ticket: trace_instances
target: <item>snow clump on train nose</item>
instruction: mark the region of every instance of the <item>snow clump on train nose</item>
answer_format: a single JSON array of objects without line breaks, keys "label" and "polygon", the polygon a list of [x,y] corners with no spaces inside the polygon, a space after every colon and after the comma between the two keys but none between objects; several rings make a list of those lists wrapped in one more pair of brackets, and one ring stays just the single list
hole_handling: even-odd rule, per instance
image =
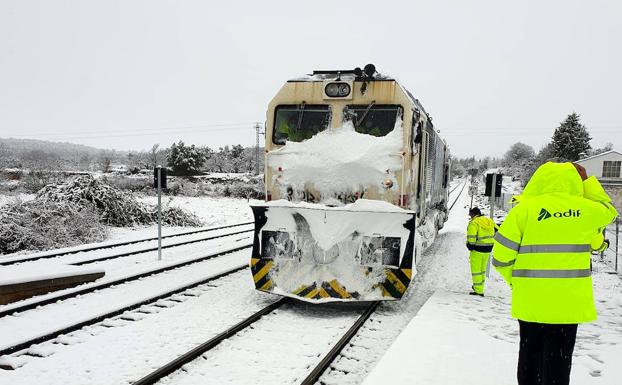
[{"label": "snow clump on train nose", "polygon": [[289,186],[296,191],[303,191],[306,184],[310,185],[320,193],[323,198],[346,192],[358,191],[362,186],[380,186],[387,177],[393,177],[393,172],[402,168],[403,127],[401,119],[397,119],[393,130],[383,137],[357,133],[351,121],[346,122],[339,128],[325,130],[302,142],[287,142],[285,146],[272,152],[268,158],[268,166],[275,169],[282,165],[287,165],[281,172],[281,186]]}]

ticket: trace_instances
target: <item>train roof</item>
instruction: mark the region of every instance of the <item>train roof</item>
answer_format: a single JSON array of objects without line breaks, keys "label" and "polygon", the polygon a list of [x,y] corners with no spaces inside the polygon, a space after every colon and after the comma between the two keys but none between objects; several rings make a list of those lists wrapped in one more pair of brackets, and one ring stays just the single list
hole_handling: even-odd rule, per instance
[{"label": "train roof", "polygon": [[357,76],[352,70],[316,70],[311,74],[307,74],[288,80],[288,82],[321,82],[327,80],[335,80],[339,79],[343,80],[360,81],[395,81],[395,79],[383,74],[377,73],[372,77]]},{"label": "train roof", "polygon": [[420,102],[399,80],[388,75],[376,72],[374,66],[374,73],[371,77],[361,73],[360,69],[348,70],[314,70],[313,73],[304,75],[290,79],[286,82],[322,82],[328,80],[362,81],[367,81],[371,82],[378,81],[395,81],[404,91],[415,105],[427,116],[429,116]]}]

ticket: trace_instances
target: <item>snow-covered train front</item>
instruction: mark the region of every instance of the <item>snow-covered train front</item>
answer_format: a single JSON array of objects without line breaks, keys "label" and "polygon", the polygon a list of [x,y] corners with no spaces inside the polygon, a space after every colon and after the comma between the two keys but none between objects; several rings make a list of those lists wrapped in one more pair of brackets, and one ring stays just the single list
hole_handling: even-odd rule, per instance
[{"label": "snow-covered train front", "polygon": [[431,120],[417,99],[394,79],[377,73],[371,64],[363,70],[323,71],[288,81],[271,101],[267,112],[265,172],[266,203],[252,206],[255,219],[255,230],[251,267],[256,289],[314,302],[334,301],[398,299],[402,297],[414,276],[417,256],[430,244],[446,220],[448,190],[449,154],[445,143],[434,130]]}]

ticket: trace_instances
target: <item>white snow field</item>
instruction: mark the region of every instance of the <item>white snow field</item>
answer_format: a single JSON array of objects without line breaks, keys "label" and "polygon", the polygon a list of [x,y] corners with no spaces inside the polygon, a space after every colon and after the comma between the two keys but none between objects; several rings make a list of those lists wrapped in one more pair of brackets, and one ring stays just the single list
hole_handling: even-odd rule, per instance
[{"label": "white snow field", "polygon": [[[510,317],[510,290],[494,271],[487,281],[486,298],[467,296],[471,286],[468,253],[464,245],[469,199],[465,189],[434,245],[421,258],[414,281],[401,302],[383,302],[320,380],[326,385],[357,384],[515,384],[518,343],[518,323]],[[0,385],[76,384],[129,384],[219,333],[275,300],[276,296],[255,291],[250,271],[244,270],[190,290],[193,296],[176,295],[174,300],[163,300],[29,348],[27,354],[16,353],[0,358],[0,363],[11,363],[16,370],[0,370]],[[339,305],[319,306],[298,302],[277,310],[162,381],[167,384],[297,384],[306,375],[361,313],[360,308]],[[221,257],[5,317],[0,318],[0,347],[4,347],[156,295],[170,289],[218,274],[232,267],[249,264],[250,248]],[[622,284],[619,276],[610,274],[611,268],[595,261],[594,282],[599,318],[597,322],[580,326],[573,361],[572,384],[619,385],[622,375]],[[165,250],[165,261],[157,262],[154,253],[99,262],[91,266],[107,270],[106,280],[121,277],[251,242],[247,235],[241,235]],[[223,203],[227,218],[212,224],[237,223],[253,218],[249,209]],[[71,257],[86,259],[88,253]],[[212,208],[219,211],[215,201]]]}]

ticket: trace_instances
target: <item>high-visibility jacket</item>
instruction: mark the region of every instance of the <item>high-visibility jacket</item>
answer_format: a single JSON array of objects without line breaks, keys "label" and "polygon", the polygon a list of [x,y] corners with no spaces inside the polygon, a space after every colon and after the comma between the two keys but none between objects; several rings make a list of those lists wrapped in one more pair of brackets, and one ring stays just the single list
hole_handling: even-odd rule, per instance
[{"label": "high-visibility jacket", "polygon": [[571,163],[554,163],[548,162],[540,167],[534,174],[519,199],[520,203],[510,211],[495,237],[492,263],[497,270],[512,287],[512,316],[523,321],[556,324],[572,324],[592,321],[596,319],[592,285],[590,251],[599,248],[603,242],[602,230],[616,218],[617,212],[597,179],[593,177],[583,181]]},{"label": "high-visibility jacket", "polygon": [[470,221],[467,228],[467,246],[471,251],[486,252],[492,251],[494,233],[496,225],[492,219],[484,216],[477,216]]}]

